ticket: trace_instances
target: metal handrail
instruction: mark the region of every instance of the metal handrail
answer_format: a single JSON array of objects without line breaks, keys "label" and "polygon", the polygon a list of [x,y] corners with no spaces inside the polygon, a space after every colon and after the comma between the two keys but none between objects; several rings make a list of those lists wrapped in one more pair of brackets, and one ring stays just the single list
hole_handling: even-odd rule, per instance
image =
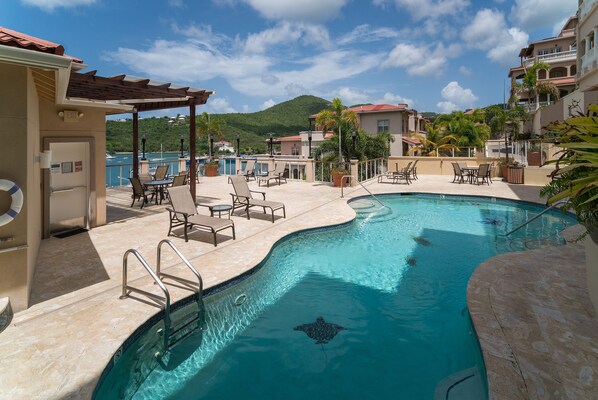
[{"label": "metal handrail", "polygon": [[529,219],[512,230],[504,235],[505,237],[508,236],[522,228],[538,218],[552,209],[560,205],[566,204],[568,200],[562,200],[560,201],[555,203],[538,214],[533,217]]},{"label": "metal handrail", "polygon": [[[171,322],[170,315],[170,297],[168,289],[166,287],[156,274],[136,249],[129,249],[124,253],[123,260],[123,274],[122,295],[118,298],[124,299],[129,297],[128,292],[136,292],[147,296],[155,300],[161,301],[165,301],[165,324],[166,330],[165,339],[167,343]],[[129,286],[127,285],[128,255],[133,254],[150,275],[163,292],[166,298],[164,298],[149,292]]]},{"label": "metal handrail", "polygon": [[157,261],[156,274],[158,278],[167,277],[179,281],[190,283],[188,280],[169,274],[161,272],[161,250],[164,243],[168,244],[172,249],[192,272],[197,278],[199,283],[197,294],[197,300],[200,304],[202,299],[203,293],[203,281],[201,275],[183,255],[178,249],[169,239],[164,239],[159,242],[157,249]]},{"label": "metal handrail", "polygon": [[344,187],[343,182],[346,178],[355,179],[360,186],[365,190],[382,206],[386,208],[391,209],[390,207],[385,204],[380,200],[370,191],[359,181],[354,177],[351,175],[343,175],[341,178],[341,198],[345,197],[344,196],[344,190],[343,192]]}]

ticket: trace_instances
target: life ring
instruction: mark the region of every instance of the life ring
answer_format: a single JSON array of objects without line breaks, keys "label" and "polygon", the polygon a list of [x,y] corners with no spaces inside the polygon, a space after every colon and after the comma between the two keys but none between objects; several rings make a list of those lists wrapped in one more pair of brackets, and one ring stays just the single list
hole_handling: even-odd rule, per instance
[{"label": "life ring", "polygon": [[4,226],[10,222],[18,215],[21,210],[23,203],[23,194],[20,188],[13,182],[8,180],[0,179],[0,191],[6,191],[11,195],[12,199],[11,205],[9,209],[4,214],[0,215],[0,226]]}]

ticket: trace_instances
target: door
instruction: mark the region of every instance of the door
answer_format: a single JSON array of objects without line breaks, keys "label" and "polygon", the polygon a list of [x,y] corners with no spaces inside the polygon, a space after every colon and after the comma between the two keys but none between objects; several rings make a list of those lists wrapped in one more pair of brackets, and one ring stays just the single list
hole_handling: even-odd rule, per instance
[{"label": "door", "polygon": [[50,171],[49,216],[49,224],[50,234],[81,228],[89,229],[90,167],[90,145],[86,142],[57,142],[49,144],[52,152],[52,163]]}]

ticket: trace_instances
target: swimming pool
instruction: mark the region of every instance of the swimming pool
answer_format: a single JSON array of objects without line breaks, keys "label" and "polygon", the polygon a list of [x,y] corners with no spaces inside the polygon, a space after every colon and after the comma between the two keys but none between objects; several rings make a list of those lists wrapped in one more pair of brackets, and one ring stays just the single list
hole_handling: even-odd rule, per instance
[{"label": "swimming pool", "polygon": [[[551,211],[508,238],[500,236],[543,210],[540,206],[496,199],[434,195],[390,195],[382,197],[390,210],[378,206],[367,197],[350,202],[357,212],[357,220],[341,226],[294,234],[278,243],[254,275],[205,298],[205,327],[182,342],[163,358],[154,356],[161,348],[159,330],[164,324],[158,322],[128,344],[127,349],[107,371],[96,391],[95,398],[176,399],[228,398],[260,399],[267,398],[302,399],[307,397],[432,399],[438,393],[446,398],[449,391],[477,399],[485,397],[485,375],[480,351],[467,312],[465,294],[467,282],[474,269],[486,259],[499,253],[562,242],[561,230],[576,223],[572,217],[557,211]],[[198,306],[191,304],[177,312],[183,313]]]}]

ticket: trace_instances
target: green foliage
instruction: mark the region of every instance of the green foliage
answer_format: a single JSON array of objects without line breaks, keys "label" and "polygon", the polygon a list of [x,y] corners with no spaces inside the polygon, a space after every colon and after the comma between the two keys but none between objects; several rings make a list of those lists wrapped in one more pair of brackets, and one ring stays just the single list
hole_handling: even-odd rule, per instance
[{"label": "green foliage", "polygon": [[527,69],[521,82],[514,85],[516,95],[517,94],[525,93],[527,95],[529,104],[533,102],[535,96],[539,94],[550,94],[554,99],[558,100],[559,96],[559,91],[555,84],[551,82],[538,82],[538,71],[543,69],[548,72],[551,68],[550,64],[543,62],[537,62]]},{"label": "green foliage", "polygon": [[[308,128],[308,117],[331,105],[329,101],[313,96],[300,96],[294,99],[284,102],[259,112],[243,114],[239,113],[220,114],[216,116],[222,120],[221,127],[224,139],[236,145],[236,134],[240,135],[241,152],[246,154],[263,153],[267,152],[267,133],[273,132],[280,136],[293,135]],[[180,135],[184,136],[186,150],[188,148],[189,126],[189,117],[182,123],[169,124],[169,117],[160,118],[147,118],[139,120],[139,132],[146,132],[147,138],[146,148],[148,152],[159,151],[162,143],[164,151],[178,151],[180,146]],[[122,151],[132,151],[132,120],[122,121],[107,121],[106,127],[107,137],[107,151],[111,152]],[[208,143],[207,134],[197,139],[196,148],[199,154],[208,153]],[[196,124],[199,128],[200,117],[196,118]]]},{"label": "green foliage", "polygon": [[541,190],[541,196],[549,196],[547,203],[552,204],[562,200],[566,200],[565,209],[574,209],[578,220],[586,227],[588,233],[598,228],[598,105],[589,105],[589,114],[571,118],[563,122],[557,122],[549,125],[547,129],[561,141],[560,146],[564,148],[559,158],[556,162],[556,170],[552,173],[553,180]]}]

